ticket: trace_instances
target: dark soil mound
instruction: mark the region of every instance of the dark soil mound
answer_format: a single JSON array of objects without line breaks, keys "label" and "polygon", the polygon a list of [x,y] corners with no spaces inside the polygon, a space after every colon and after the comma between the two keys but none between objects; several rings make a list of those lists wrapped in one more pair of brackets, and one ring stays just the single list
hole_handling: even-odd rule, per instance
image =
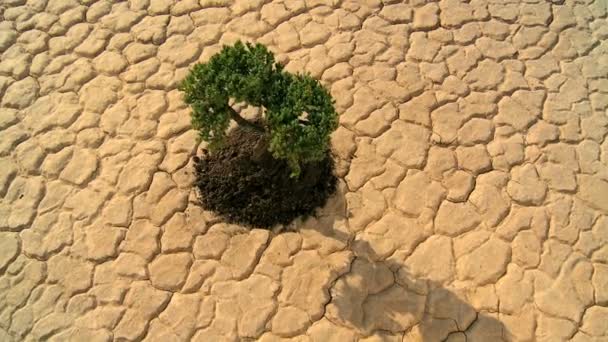
[{"label": "dark soil mound", "polygon": [[262,135],[251,130],[237,128],[229,135],[225,145],[212,153],[205,152],[202,157],[194,159],[200,198],[202,206],[221,215],[229,222],[268,228],[278,224],[287,224],[299,216],[312,214],[315,208],[323,206],[328,198],[336,190],[336,178],[333,172],[333,161],[330,155],[320,162],[303,165],[301,175],[297,178],[289,178],[291,170],[285,161],[275,159],[267,151],[267,141]]}]

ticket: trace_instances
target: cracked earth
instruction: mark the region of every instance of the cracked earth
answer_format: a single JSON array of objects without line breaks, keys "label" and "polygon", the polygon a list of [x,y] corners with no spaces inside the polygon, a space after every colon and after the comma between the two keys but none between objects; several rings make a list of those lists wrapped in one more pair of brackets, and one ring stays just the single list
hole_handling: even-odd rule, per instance
[{"label": "cracked earth", "polygon": [[[346,0],[153,0],[147,1],[1,0],[0,7],[0,341],[282,341],[608,341],[608,25],[606,0],[555,1],[473,0],[412,1]],[[292,72],[309,72],[332,90],[341,123],[331,140],[341,184],[337,193],[314,219],[300,220],[280,231],[252,230],[224,223],[195,204],[191,158],[200,147],[189,123],[189,111],[175,87],[195,61],[203,61],[237,39],[265,43]]]}]

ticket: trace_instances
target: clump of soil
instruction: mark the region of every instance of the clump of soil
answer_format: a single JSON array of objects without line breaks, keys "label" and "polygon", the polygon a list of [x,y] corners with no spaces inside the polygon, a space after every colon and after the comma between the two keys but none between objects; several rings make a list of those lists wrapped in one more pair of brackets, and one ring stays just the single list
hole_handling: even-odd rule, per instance
[{"label": "clump of soil", "polygon": [[333,172],[334,166],[333,161],[329,153],[325,159],[319,162],[303,165],[299,178],[290,178],[291,170],[285,161],[274,159],[267,149],[267,140],[261,133],[238,127],[230,133],[224,146],[210,153],[204,152],[202,158],[194,157],[197,178],[196,185],[199,190],[199,196],[202,206],[223,216],[228,222],[237,223],[258,227],[269,228],[277,224],[287,224],[299,216],[307,216],[313,214],[315,208],[323,206],[336,189],[336,178]]}]

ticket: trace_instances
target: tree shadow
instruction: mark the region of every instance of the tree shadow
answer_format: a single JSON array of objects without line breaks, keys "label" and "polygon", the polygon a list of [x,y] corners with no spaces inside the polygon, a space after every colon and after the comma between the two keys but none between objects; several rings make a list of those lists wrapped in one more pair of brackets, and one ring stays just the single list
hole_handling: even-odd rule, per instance
[{"label": "tree shadow", "polygon": [[469,289],[448,289],[438,282],[412,276],[404,266],[394,261],[373,261],[363,257],[355,256],[350,272],[338,279],[330,291],[331,301],[327,304],[326,317],[332,322],[356,330],[366,336],[382,331],[404,334],[404,341],[509,341],[508,331],[497,318],[497,314],[477,311],[466,300]]},{"label": "tree shadow", "polygon": [[326,306],[325,317],[334,323],[356,331],[365,336],[389,332],[403,335],[403,341],[510,341],[511,337],[504,324],[497,319],[497,313],[476,310],[469,302],[473,292],[478,301],[491,300],[491,294],[478,293],[478,288],[447,288],[440,282],[413,276],[403,262],[395,258],[388,258],[378,255],[373,246],[366,241],[358,239],[355,244],[355,234],[348,229],[348,217],[345,200],[345,189],[338,185],[338,189],[324,208],[320,209],[315,216],[307,219],[296,229],[302,234],[316,234],[318,239],[326,239],[318,245],[320,253],[329,253],[340,250],[349,249],[353,252],[354,258],[349,272],[336,280],[335,284],[330,288],[330,301]]}]

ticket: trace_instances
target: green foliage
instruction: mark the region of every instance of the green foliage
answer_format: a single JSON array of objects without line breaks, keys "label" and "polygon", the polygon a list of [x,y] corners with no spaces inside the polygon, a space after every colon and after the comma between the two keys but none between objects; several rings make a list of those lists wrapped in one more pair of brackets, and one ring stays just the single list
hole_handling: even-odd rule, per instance
[{"label": "green foliage", "polygon": [[269,150],[275,158],[288,160],[294,176],[300,174],[300,164],[323,159],[329,147],[329,135],[337,128],[338,116],[333,106],[333,101],[329,93],[319,82],[308,75],[286,73],[280,64],[275,62],[274,55],[261,44],[244,44],[239,41],[232,46],[226,46],[208,62],[195,64],[178,89],[184,92],[184,100],[192,107],[192,122],[194,127],[199,130],[201,138],[209,143],[212,149],[222,143],[231,119],[251,127],[256,126],[244,120],[229,105],[229,99],[264,108],[264,127],[259,127],[269,135]]}]

